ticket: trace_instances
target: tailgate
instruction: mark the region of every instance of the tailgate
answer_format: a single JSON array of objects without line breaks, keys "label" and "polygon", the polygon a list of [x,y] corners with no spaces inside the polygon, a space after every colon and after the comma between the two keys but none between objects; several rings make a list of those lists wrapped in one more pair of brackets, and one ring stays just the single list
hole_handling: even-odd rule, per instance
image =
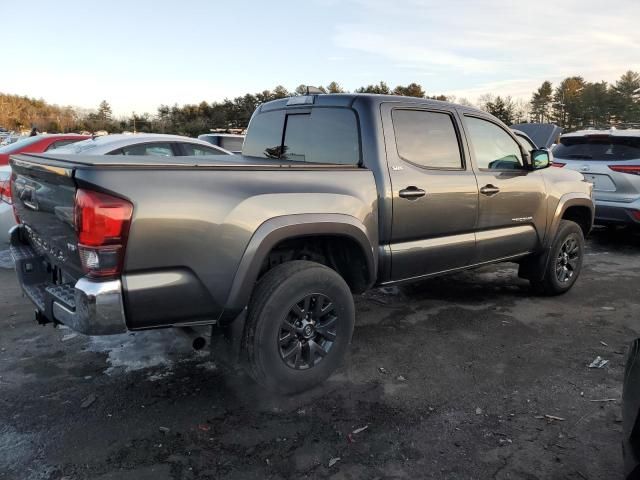
[{"label": "tailgate", "polygon": [[55,161],[49,162],[41,158],[18,155],[11,158],[13,177],[12,195],[16,212],[27,233],[29,243],[39,254],[44,256],[56,274],[66,277],[77,279],[83,275],[77,247],[77,237],[74,225],[74,205],[76,186],[73,178],[74,168],[68,165],[57,165]]}]

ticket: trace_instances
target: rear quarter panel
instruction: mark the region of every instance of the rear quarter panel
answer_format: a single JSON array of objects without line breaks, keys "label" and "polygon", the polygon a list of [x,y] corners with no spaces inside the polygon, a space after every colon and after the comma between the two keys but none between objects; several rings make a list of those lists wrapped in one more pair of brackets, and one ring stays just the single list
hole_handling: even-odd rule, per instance
[{"label": "rear quarter panel", "polygon": [[[219,315],[225,306],[234,277],[252,236],[265,221],[283,216],[336,213],[352,217],[362,224],[373,244],[377,249],[377,193],[373,176],[369,170],[358,168],[292,168],[227,170],[198,167],[191,169],[97,169],[78,170],[75,175],[80,187],[84,182],[128,198],[135,206],[127,244],[124,275],[136,289],[155,288],[157,293],[166,288],[165,293],[190,291],[185,285],[195,278],[203,288],[202,295],[194,297],[194,301],[213,301],[211,315]],[[139,282],[140,277],[155,285],[146,285]],[[185,288],[169,288],[174,283]]]}]

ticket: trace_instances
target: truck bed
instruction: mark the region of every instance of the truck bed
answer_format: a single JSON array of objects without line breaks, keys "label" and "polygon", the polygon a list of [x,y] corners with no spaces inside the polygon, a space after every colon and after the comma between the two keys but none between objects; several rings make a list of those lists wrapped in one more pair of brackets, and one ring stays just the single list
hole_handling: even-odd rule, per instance
[{"label": "truck bed", "polygon": [[89,155],[44,153],[46,154],[18,154],[11,157],[14,162],[20,162],[51,167],[80,169],[85,168],[169,168],[237,169],[246,168],[256,169],[267,168],[286,168],[305,169],[322,168],[353,169],[358,167],[342,165],[306,163],[277,159],[263,159],[238,155],[231,156],[227,155],[197,156],[193,157],[187,156],[164,157],[160,156]]}]

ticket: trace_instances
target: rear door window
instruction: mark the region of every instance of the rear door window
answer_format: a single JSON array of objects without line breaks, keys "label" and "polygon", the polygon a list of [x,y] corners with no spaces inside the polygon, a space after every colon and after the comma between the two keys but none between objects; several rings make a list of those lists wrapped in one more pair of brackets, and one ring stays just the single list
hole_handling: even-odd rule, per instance
[{"label": "rear door window", "polygon": [[405,160],[423,167],[447,169],[463,169],[463,164],[458,139],[452,117],[446,113],[404,109],[397,109],[392,111],[392,116],[398,154]]},{"label": "rear door window", "polygon": [[360,160],[359,136],[356,115],[352,110],[344,108],[314,108],[309,111],[298,112],[291,110],[285,115],[285,111],[269,112],[257,115],[252,121],[243,149],[244,155],[287,160],[308,163],[357,165]]}]

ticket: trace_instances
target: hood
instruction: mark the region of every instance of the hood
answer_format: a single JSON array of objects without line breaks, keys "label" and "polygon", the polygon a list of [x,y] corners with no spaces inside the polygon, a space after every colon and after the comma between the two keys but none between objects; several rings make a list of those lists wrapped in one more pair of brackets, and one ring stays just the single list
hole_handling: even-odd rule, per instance
[{"label": "hood", "polygon": [[528,135],[538,148],[550,148],[555,143],[556,143],[563,130],[555,124],[543,123],[522,123],[511,125],[510,128],[519,130]]}]

